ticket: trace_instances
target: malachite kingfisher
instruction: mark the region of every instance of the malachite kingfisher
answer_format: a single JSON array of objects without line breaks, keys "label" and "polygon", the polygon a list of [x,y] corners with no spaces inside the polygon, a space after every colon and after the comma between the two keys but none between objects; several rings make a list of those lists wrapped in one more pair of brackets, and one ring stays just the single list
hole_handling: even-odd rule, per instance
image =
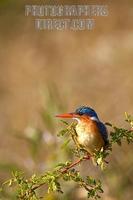
[{"label": "malachite kingfisher", "polygon": [[96,112],[92,108],[84,106],[82,106],[75,110],[75,112],[56,115],[56,117],[63,118],[69,118],[77,120],[76,131],[77,135],[77,139],[78,143],[84,147],[88,152],[91,156],[93,156],[95,152],[100,150],[101,148],[106,149],[109,143],[108,136],[108,132],[103,122],[101,122]]}]

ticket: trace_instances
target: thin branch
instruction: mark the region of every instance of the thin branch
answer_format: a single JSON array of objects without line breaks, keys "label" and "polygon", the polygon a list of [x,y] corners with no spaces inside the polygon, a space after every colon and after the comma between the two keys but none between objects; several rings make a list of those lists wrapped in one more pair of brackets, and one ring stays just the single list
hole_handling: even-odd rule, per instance
[{"label": "thin branch", "polygon": [[[66,169],[60,170],[58,171],[61,173],[67,173],[67,171],[77,165],[84,160],[89,160],[91,156],[90,155],[86,155],[88,156],[85,156],[79,159],[73,163],[71,164],[67,167],[64,168]],[[46,184],[47,183],[43,183],[39,184],[33,187],[30,191],[34,191],[42,186]]]},{"label": "thin branch", "polygon": [[77,165],[84,160],[89,160],[90,159],[90,155],[86,156],[85,156],[79,159],[73,163],[71,164],[63,170],[62,169],[61,173],[65,173],[70,169]]}]

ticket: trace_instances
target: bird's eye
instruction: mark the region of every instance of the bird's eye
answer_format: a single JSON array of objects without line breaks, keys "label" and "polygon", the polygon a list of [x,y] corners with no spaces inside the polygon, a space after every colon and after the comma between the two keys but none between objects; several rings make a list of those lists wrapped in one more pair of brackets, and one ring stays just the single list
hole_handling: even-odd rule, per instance
[{"label": "bird's eye", "polygon": [[83,115],[84,113],[83,112],[79,112],[79,115]]}]

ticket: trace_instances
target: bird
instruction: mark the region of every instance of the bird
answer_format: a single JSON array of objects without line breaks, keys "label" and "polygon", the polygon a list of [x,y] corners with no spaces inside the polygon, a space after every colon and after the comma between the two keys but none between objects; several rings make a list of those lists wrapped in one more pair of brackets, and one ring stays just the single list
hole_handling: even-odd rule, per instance
[{"label": "bird", "polygon": [[61,118],[68,118],[76,120],[77,122],[75,129],[77,134],[77,140],[79,145],[83,146],[90,156],[94,156],[95,153],[103,148],[105,150],[109,143],[108,134],[108,132],[106,127],[104,123],[100,120],[96,112],[93,108],[85,106],[82,106],[78,108],[73,112],[56,115],[56,117]]}]

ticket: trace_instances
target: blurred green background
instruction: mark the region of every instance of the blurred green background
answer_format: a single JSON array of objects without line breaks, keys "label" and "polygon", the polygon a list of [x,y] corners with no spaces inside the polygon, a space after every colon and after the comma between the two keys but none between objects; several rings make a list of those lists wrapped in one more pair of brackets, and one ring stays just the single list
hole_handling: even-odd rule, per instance
[{"label": "blurred green background", "polygon": [[[37,1],[27,0],[23,1],[13,0],[0,0],[0,181],[1,183],[11,176],[11,171],[15,169],[22,169],[28,176],[34,173],[40,173],[53,167],[59,161],[64,161],[70,157],[69,152],[61,149],[60,148],[62,142],[56,135],[62,124],[54,118],[54,115],[63,111],[72,111],[79,106],[86,105],[93,107],[99,114],[100,118],[104,121],[114,123],[119,126],[125,126],[124,121],[124,111],[132,115],[133,101],[133,27],[132,21],[133,17],[133,0],[121,1],[101,1],[101,4],[106,4],[109,6],[109,16],[105,17],[96,17],[96,26],[94,30],[90,31],[36,31],[34,28],[33,17],[25,17],[24,8],[25,4],[48,4],[53,3],[82,4],[82,1]],[[91,163],[87,163],[82,166],[84,173],[102,179],[105,193],[102,197],[103,200],[129,200],[133,199],[133,158],[132,151],[133,145],[124,144],[120,147],[115,146],[110,157],[110,164],[106,172],[102,172]],[[84,191],[73,185],[64,185],[65,194],[59,196],[53,194],[47,196],[43,199],[50,200],[60,199],[67,200],[82,200],[86,199],[86,195]],[[15,195],[10,189],[4,191],[1,195],[1,199],[15,199]],[[95,1],[84,1],[84,4],[100,4],[97,0]]]}]

